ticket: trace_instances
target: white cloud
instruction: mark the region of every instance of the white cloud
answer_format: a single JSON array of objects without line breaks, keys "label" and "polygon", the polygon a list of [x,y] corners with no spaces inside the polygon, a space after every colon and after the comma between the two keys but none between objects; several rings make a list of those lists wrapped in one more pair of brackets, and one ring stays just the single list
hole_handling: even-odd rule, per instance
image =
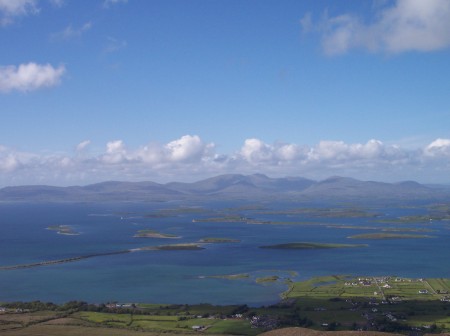
[{"label": "white cloud", "polygon": [[14,17],[21,16],[38,13],[39,10],[37,6],[37,0],[0,0],[0,25],[5,25],[9,24],[13,22]]},{"label": "white cloud", "polygon": [[[354,48],[366,49],[372,52],[398,53],[410,51],[419,51],[424,52],[442,49],[450,47],[450,1],[446,0],[396,0],[392,6],[392,2],[388,2],[389,6],[381,7],[377,6],[377,11],[374,15],[375,21],[364,23],[362,18],[356,15],[347,13],[330,18],[326,13],[324,19],[315,27],[322,35],[322,43],[325,53],[331,55],[342,54]],[[302,21],[302,26],[305,31],[311,30],[311,23],[310,14],[306,14]]]},{"label": "white cloud", "polygon": [[19,165],[19,162],[15,156],[11,154],[9,154],[1,159],[0,164],[0,171],[7,172],[13,171],[17,169]]},{"label": "white cloud", "polygon": [[90,145],[91,141],[90,140],[86,140],[81,142],[76,146],[76,150],[77,152],[81,152],[83,151]]},{"label": "white cloud", "polygon": [[445,157],[449,156],[450,158],[450,139],[446,139],[438,138],[427,146],[424,151],[425,155],[433,157]]},{"label": "white cloud", "polygon": [[378,159],[383,158],[386,153],[386,146],[380,141],[372,139],[365,144],[347,144],[341,141],[321,141],[316,147],[312,148],[309,154],[310,158],[314,160],[343,160],[352,159],[356,160],[373,159]]},{"label": "white cloud", "polygon": [[[43,0],[0,0],[0,26],[5,26],[13,23],[15,19],[22,16],[33,15],[37,14],[41,11],[38,5]],[[57,7],[62,7],[66,0],[47,0],[52,6]]]},{"label": "white cloud", "polygon": [[21,152],[7,147],[0,145],[0,171],[4,173],[14,173],[23,167],[27,168],[30,163],[38,156],[34,154]]},{"label": "white cloud", "polygon": [[63,30],[59,32],[52,34],[51,37],[52,40],[68,40],[81,37],[81,36],[92,28],[92,23],[90,22],[86,22],[81,26],[77,28],[75,28],[71,25],[68,26]]},{"label": "white cloud", "polygon": [[277,143],[273,145],[269,145],[258,139],[253,138],[245,140],[244,144],[238,154],[246,161],[255,165],[271,163],[274,165],[284,164],[288,162],[297,161],[305,158],[308,150],[295,144],[289,144]]},{"label": "white cloud", "polygon": [[244,159],[250,162],[259,162],[264,161],[271,160],[273,155],[273,148],[260,140],[252,138],[245,140],[243,147],[241,149],[240,153]]},{"label": "white cloud", "polygon": [[349,176],[362,179],[389,181],[413,179],[426,182],[447,182],[450,175],[450,139],[437,139],[422,148],[408,149],[393,145],[387,145],[380,141],[373,139],[363,143],[348,143],[341,141],[322,141],[313,146],[300,145],[291,143],[280,143],[268,144],[261,140],[254,138],[246,139],[241,148],[234,152],[225,154],[217,154],[215,144],[203,141],[198,135],[186,135],[164,144],[152,143],[132,149],[127,146],[123,140],[108,141],[103,152],[85,151],[91,143],[88,139],[75,146],[73,153],[27,153],[0,145],[0,185],[40,183],[51,184],[84,184],[107,180],[152,180],[156,181],[195,180],[209,176],[227,173],[263,173],[273,176],[293,175],[319,179],[334,175]]},{"label": "white cloud", "polygon": [[108,142],[106,145],[106,153],[102,158],[104,162],[111,164],[115,164],[123,162],[127,160],[127,152],[124,144],[122,140],[116,140],[114,141]]},{"label": "white cloud", "polygon": [[46,87],[50,87],[58,85],[61,79],[66,70],[63,64],[56,68],[49,64],[41,65],[34,63],[29,63],[27,64],[22,64],[17,67],[15,66],[8,66],[0,67],[0,92],[20,91],[24,92],[31,91]]},{"label": "white cloud", "polygon": [[205,153],[206,147],[198,135],[193,136],[189,135],[185,135],[179,139],[173,141],[167,144],[165,148],[168,152],[168,156],[170,160],[177,161],[181,161],[194,160],[200,158]]}]

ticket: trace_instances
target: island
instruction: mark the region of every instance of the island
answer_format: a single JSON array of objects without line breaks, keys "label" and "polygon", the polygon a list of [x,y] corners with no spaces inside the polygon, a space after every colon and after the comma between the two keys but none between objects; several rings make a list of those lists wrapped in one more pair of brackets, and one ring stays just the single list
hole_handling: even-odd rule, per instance
[{"label": "island", "polygon": [[346,248],[350,248],[367,247],[367,244],[346,244],[326,243],[304,242],[295,242],[291,243],[278,244],[274,245],[260,246],[260,248],[265,249],[327,249]]},{"label": "island", "polygon": [[237,239],[226,238],[210,237],[206,237],[208,238],[203,238],[198,241],[201,243],[238,243],[241,241]]},{"label": "island", "polygon": [[275,276],[270,276],[258,278],[255,279],[255,282],[260,284],[271,283],[278,281],[280,278],[279,276],[273,275]]},{"label": "island", "polygon": [[249,220],[251,220],[252,219],[241,216],[229,215],[226,215],[218,217],[201,218],[193,219],[192,222],[194,223],[201,222],[199,223],[206,222],[218,222],[237,223],[245,223]]},{"label": "island", "polygon": [[429,238],[433,238],[433,236],[425,235],[412,234],[390,233],[372,233],[368,234],[363,234],[353,235],[346,238],[353,239],[416,239]]},{"label": "island", "polygon": [[377,213],[370,212],[364,209],[354,208],[347,208],[297,208],[282,210],[272,210],[261,212],[261,214],[292,215],[301,215],[307,217],[332,218],[376,218],[381,215]]},{"label": "island", "polygon": [[136,238],[157,238],[172,239],[176,239],[181,238],[181,237],[171,234],[160,233],[156,231],[148,229],[144,229],[146,230],[140,230],[133,236]]},{"label": "island", "polygon": [[246,279],[250,278],[250,275],[246,273],[243,273],[241,274],[220,275],[216,275],[206,276],[206,278],[214,278],[232,280]]},{"label": "island", "polygon": [[434,232],[437,231],[432,229],[426,228],[421,228],[399,227],[387,227],[369,226],[347,225],[338,225],[334,224],[332,225],[326,225],[327,228],[344,229],[366,230],[380,230],[384,232]]},{"label": "island", "polygon": [[55,231],[58,233],[56,234],[67,235],[80,235],[80,233],[75,231],[73,228],[67,225],[53,225],[55,226],[50,226],[45,229]]},{"label": "island", "polygon": [[151,246],[138,248],[137,250],[141,251],[162,250],[201,250],[205,249],[202,247],[197,244],[189,243],[185,243],[187,244],[173,244],[167,245]]}]

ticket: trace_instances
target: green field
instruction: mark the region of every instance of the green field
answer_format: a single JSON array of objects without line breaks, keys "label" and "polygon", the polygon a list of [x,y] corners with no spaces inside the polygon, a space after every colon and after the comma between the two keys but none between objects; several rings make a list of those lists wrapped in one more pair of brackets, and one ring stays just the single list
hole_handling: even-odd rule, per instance
[{"label": "green field", "polygon": [[[333,275],[314,278],[299,282],[289,281],[289,290],[283,294],[283,299],[277,304],[264,307],[249,307],[245,305],[216,306],[208,304],[189,305],[183,304],[122,304],[114,303],[95,305],[82,302],[70,302],[63,305],[58,305],[36,301],[28,303],[0,303],[0,334],[9,336],[66,335],[81,335],[85,336],[98,335],[139,335],[146,336],[162,334],[168,335],[202,333],[212,335],[255,335],[271,329],[293,326],[307,327],[318,330],[348,330],[361,329],[373,331],[387,331],[408,334],[413,327],[423,332],[450,332],[450,279],[411,279],[393,276],[384,277]],[[279,280],[278,276],[265,276],[255,280],[260,283],[268,283]],[[249,274],[237,274],[217,277],[229,279],[247,279]]]},{"label": "green field", "polygon": [[450,295],[450,279],[412,279],[396,277],[364,277],[330,276],[315,278],[305,281],[291,283],[289,290],[284,293],[285,300],[296,300],[296,307],[300,310],[305,312],[306,316],[315,323],[331,323],[336,320],[343,326],[353,324],[361,325],[369,320],[381,326],[387,326],[401,332],[415,326],[425,330],[429,327],[446,331],[450,331]]}]

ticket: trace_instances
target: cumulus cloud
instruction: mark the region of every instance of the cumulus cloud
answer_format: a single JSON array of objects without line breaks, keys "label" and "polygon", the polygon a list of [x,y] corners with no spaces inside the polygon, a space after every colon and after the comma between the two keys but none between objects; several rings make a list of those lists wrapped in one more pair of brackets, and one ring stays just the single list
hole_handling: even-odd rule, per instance
[{"label": "cumulus cloud", "polygon": [[124,144],[122,140],[114,140],[116,141],[111,141],[106,144],[106,152],[104,156],[103,155],[103,160],[104,162],[112,164],[119,163],[123,162],[127,160],[127,152]]},{"label": "cumulus cloud", "polygon": [[353,160],[364,160],[381,159],[385,158],[388,151],[385,145],[379,140],[373,139],[364,144],[347,144],[341,141],[322,141],[310,151],[309,158],[313,160]]},{"label": "cumulus cloud", "polygon": [[8,154],[1,159],[0,164],[0,171],[7,172],[13,171],[17,169],[19,165],[19,162],[15,156],[11,154]]},{"label": "cumulus cloud", "polygon": [[245,140],[244,144],[238,154],[245,160],[250,163],[257,164],[262,164],[270,162],[274,164],[281,164],[284,162],[289,162],[298,160],[304,158],[306,151],[302,148],[294,144],[285,144],[279,143],[272,145],[267,144],[258,139],[253,138]]},{"label": "cumulus cloud", "polygon": [[364,179],[387,181],[396,181],[410,179],[428,182],[442,182],[447,180],[450,172],[450,139],[438,138],[422,148],[408,149],[393,145],[388,145],[379,140],[372,139],[364,143],[348,143],[341,141],[322,141],[312,146],[276,142],[271,145],[257,138],[246,139],[240,149],[226,154],[217,154],[215,144],[203,141],[198,135],[186,135],[163,144],[153,142],[137,148],[129,148],[122,139],[107,142],[102,152],[84,151],[92,143],[88,140],[83,141],[74,147],[73,153],[57,153],[51,154],[29,153],[20,151],[0,145],[0,185],[33,183],[60,184],[84,184],[112,179],[119,180],[153,180],[157,181],[192,180],[225,173],[263,173],[274,176],[296,175],[319,179],[334,175],[348,176]]},{"label": "cumulus cloud", "polygon": [[12,23],[15,17],[19,16],[23,16],[31,14],[36,14],[39,10],[37,6],[37,0],[0,0],[0,25],[6,25]]},{"label": "cumulus cloud", "polygon": [[194,160],[200,158],[205,151],[206,148],[205,145],[201,140],[199,136],[194,136],[186,135],[169,143],[165,147],[167,150],[169,159],[175,161],[179,161]]},{"label": "cumulus cloud", "polygon": [[22,168],[25,167],[33,161],[37,156],[33,154],[21,152],[7,147],[0,145],[0,172],[7,173],[13,173]]},{"label": "cumulus cloud", "polygon": [[127,149],[124,142],[120,140],[111,141],[106,144],[106,152],[102,157],[103,161],[110,164],[119,164],[127,162],[142,163],[151,163],[159,166],[177,163],[187,163],[200,161],[208,157],[215,145],[211,144],[207,144],[202,141],[198,135],[185,135],[180,138],[163,145],[152,143],[134,150]]},{"label": "cumulus cloud", "polygon": [[90,145],[91,141],[90,140],[86,140],[81,142],[76,146],[76,150],[77,152],[81,152],[83,151]]},{"label": "cumulus cloud", "polygon": [[450,139],[446,139],[438,138],[427,146],[424,151],[425,154],[432,157],[450,157]]},{"label": "cumulus cloud", "polygon": [[59,32],[55,33],[51,35],[51,39],[55,41],[69,40],[74,38],[78,38],[88,31],[92,28],[92,23],[90,22],[86,22],[81,26],[77,28],[75,28],[71,25],[68,26],[63,30]]},{"label": "cumulus cloud", "polygon": [[[373,52],[398,53],[410,51],[427,52],[446,48],[450,46],[450,2],[446,0],[396,0],[393,4],[389,1],[387,6],[377,8],[372,22],[365,22],[361,17],[351,13],[330,17],[325,12],[324,19],[313,27],[322,35],[322,45],[326,54],[331,55],[343,54],[354,48],[364,49]],[[305,32],[311,30],[313,26],[309,13],[300,21]]]},{"label": "cumulus cloud", "polygon": [[27,64],[22,64],[18,66],[6,66],[0,67],[0,92],[20,91],[24,92],[36,90],[42,88],[55,86],[59,84],[66,70],[62,64],[56,68],[49,64],[40,65],[32,62]]}]

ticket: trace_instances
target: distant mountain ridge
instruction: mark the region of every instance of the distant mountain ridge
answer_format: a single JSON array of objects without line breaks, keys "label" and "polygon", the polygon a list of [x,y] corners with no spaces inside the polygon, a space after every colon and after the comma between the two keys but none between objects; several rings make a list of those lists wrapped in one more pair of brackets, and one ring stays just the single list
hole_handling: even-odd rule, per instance
[{"label": "distant mountain ridge", "polygon": [[237,174],[225,174],[191,183],[173,182],[162,184],[148,181],[144,182],[131,182],[109,181],[83,186],[55,187],[56,186],[36,185],[7,187],[0,189],[0,201],[47,201],[56,202],[60,201],[69,202],[136,201],[161,201],[191,199],[244,199],[248,198],[259,199],[269,198],[273,199],[282,198],[297,199],[358,199],[362,198],[381,199],[399,198],[404,199],[438,199],[450,196],[450,188],[443,186],[428,186],[412,181],[393,183],[363,181],[351,178],[335,176],[320,181],[316,181],[301,177],[270,178],[262,174],[245,175]]}]

